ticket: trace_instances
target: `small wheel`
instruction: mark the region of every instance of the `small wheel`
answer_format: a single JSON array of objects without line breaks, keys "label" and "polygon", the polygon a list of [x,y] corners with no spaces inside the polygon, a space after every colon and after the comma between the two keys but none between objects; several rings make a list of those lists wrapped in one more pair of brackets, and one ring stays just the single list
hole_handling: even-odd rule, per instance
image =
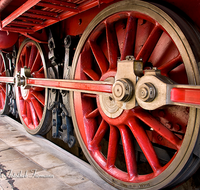
[{"label": "small wheel", "polygon": [[[194,155],[193,152],[195,145],[198,140],[199,126],[199,110],[191,108],[176,106],[168,106],[152,111],[145,110],[138,106],[129,110],[125,110],[117,106],[113,97],[109,95],[97,95],[87,94],[83,92],[73,92],[71,95],[71,107],[75,131],[80,144],[88,160],[94,167],[103,179],[120,189],[159,189],[165,187],[170,187],[180,183],[192,175],[199,165],[199,158]],[[199,84],[199,73],[197,65],[200,59],[199,52],[199,44],[196,31],[184,20],[170,10],[160,5],[154,5],[146,2],[134,0],[136,1],[125,1],[119,2],[108,7],[98,14],[89,25],[83,34],[78,45],[73,61],[73,79],[82,80],[105,81],[113,82],[117,69],[117,59],[125,60],[126,56],[133,55],[137,60],[142,59],[144,64],[144,69],[155,67],[161,70],[161,74],[166,76],[180,84]]]},{"label": "small wheel", "polygon": [[[48,89],[43,88],[39,87],[32,87],[29,89],[23,89],[25,88],[15,86],[16,98],[17,107],[21,121],[28,132],[33,135],[38,134],[44,134],[48,132],[51,126],[50,124],[51,120],[51,112],[47,108],[48,93]],[[39,44],[27,38],[21,45],[18,52],[16,63],[16,68],[15,73],[20,72],[21,68],[25,67],[30,68],[32,78],[47,78],[47,71],[46,67],[45,58],[42,49]]]},{"label": "small wheel", "polygon": [[[9,114],[9,108],[8,104],[9,100],[8,95],[8,85],[5,83],[0,83],[0,115],[5,115]],[[8,73],[6,72],[7,68],[7,63],[4,55],[0,50],[0,76],[7,76]]]}]

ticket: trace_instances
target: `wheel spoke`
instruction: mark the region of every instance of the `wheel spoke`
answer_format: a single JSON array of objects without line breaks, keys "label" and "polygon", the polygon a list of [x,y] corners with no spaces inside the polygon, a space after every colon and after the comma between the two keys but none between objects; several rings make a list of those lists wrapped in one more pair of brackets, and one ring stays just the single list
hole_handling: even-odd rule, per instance
[{"label": "wheel spoke", "polygon": [[115,163],[117,155],[118,145],[119,135],[119,131],[116,127],[112,126],[110,126],[110,130],[109,143],[108,147],[107,162],[107,168],[114,167],[115,165]]},{"label": "wheel spoke", "polygon": [[2,90],[4,93],[5,95],[6,93],[6,86],[7,85],[4,84],[0,85]]},{"label": "wheel spoke", "polygon": [[105,121],[106,120],[102,120],[100,125],[93,139],[90,143],[90,148],[95,149],[99,148],[99,145],[104,136],[107,131],[109,126],[108,125]]},{"label": "wheel spoke", "polygon": [[127,170],[130,178],[132,178],[136,176],[137,176],[137,165],[136,161],[135,152],[133,144],[131,135],[130,134],[130,130],[129,132],[127,128],[124,124],[123,126],[120,126],[120,131],[123,147],[126,163]]},{"label": "wheel spoke", "polygon": [[158,158],[152,145],[147,135],[144,130],[140,125],[136,118],[130,118],[128,121],[128,125],[135,137],[146,158],[148,161],[152,169],[155,173],[159,171],[161,168]]},{"label": "wheel spoke", "polygon": [[165,75],[172,70],[181,64],[182,64],[182,58],[180,54],[179,55],[175,57],[175,58],[164,64],[157,68],[160,70],[162,71],[160,72],[164,75]]},{"label": "wheel spoke", "polygon": [[106,30],[107,50],[108,48],[108,59],[110,64],[109,67],[111,69],[116,69],[117,65],[117,59],[119,55],[119,50],[118,46],[116,33],[115,29],[113,25],[107,22],[105,22]]},{"label": "wheel spoke", "polygon": [[[27,123],[28,125],[32,124],[32,120],[30,107],[28,102],[24,101],[24,104],[26,104],[27,114]],[[26,123],[26,120],[25,121]]]},{"label": "wheel spoke", "polygon": [[38,125],[39,124],[37,116],[34,108],[32,102],[29,102],[29,105],[32,119],[34,127],[36,128]]},{"label": "wheel spoke", "polygon": [[4,72],[1,72],[1,76],[6,76],[6,71],[2,71]]},{"label": "wheel spoke", "polygon": [[32,45],[31,48],[30,56],[28,66],[28,68],[32,68],[32,66],[36,57],[37,51],[38,53],[36,46],[34,45]]},{"label": "wheel spoke", "polygon": [[94,56],[95,56],[95,58],[100,69],[102,74],[103,74],[108,70],[108,66],[109,64],[103,52],[99,46],[94,42],[93,41],[89,41],[90,46]]},{"label": "wheel spoke", "polygon": [[91,69],[84,69],[83,72],[93,80],[96,81],[98,81],[100,77],[99,76],[96,72]]},{"label": "wheel spoke", "polygon": [[31,101],[35,110],[36,113],[40,121],[42,119],[43,111],[42,105],[32,96],[31,99]]},{"label": "wheel spoke", "polygon": [[40,52],[38,51],[35,59],[31,68],[31,73],[38,70],[41,66],[42,64],[41,55],[40,57]]},{"label": "wheel spoke", "polygon": [[1,96],[4,102],[5,105],[6,96],[6,92],[5,94],[4,91],[1,91],[2,96]]},{"label": "wheel spoke", "polygon": [[136,58],[138,61],[141,57],[142,58],[144,63],[146,63],[151,54],[159,39],[162,33],[162,31],[158,25],[155,25],[153,29],[143,46],[138,54]]},{"label": "wheel spoke", "polygon": [[138,109],[136,109],[135,112],[135,116],[137,117],[150,127],[155,130],[155,131],[166,139],[170,142],[178,148],[176,149],[180,149],[182,142],[175,134],[168,129],[158,121],[146,111]]},{"label": "wheel spoke", "polygon": [[92,118],[93,118],[97,117],[100,113],[99,114],[99,109],[97,108],[88,114],[86,116],[87,119]]},{"label": "wheel spoke", "polygon": [[44,73],[44,67],[42,66],[38,71],[38,73]]},{"label": "wheel spoke", "polygon": [[40,92],[34,91],[33,90],[32,94],[44,107],[45,104],[45,98]]},{"label": "wheel spoke", "polygon": [[23,101],[22,112],[22,117],[26,117],[28,114],[27,108],[26,105],[27,105],[25,101],[24,100],[20,100]]},{"label": "wheel spoke", "polygon": [[121,60],[125,60],[126,56],[131,55],[133,55],[134,48],[134,44],[136,35],[137,22],[135,18],[134,18],[130,15],[128,18],[126,28],[126,34],[124,40],[123,48],[121,54]]},{"label": "wheel spoke", "polygon": [[32,74],[33,79],[34,78],[45,78],[45,77],[44,73],[42,73],[38,71],[34,72]]}]

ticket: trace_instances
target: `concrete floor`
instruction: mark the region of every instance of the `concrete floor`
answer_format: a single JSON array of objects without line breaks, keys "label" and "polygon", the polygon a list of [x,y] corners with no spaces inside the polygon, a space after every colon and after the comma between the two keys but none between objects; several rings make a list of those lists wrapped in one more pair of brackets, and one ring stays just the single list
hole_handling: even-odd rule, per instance
[{"label": "concrete floor", "polygon": [[[85,162],[74,156],[65,150],[59,147],[48,140],[38,135],[34,136],[27,133],[22,125],[16,121],[6,116],[0,116],[0,190],[117,190],[100,178],[91,166]],[[172,190],[200,190],[200,168],[189,180],[175,188]]]},{"label": "concrete floor", "polygon": [[6,116],[0,116],[0,190],[71,190],[111,190],[117,190],[99,177],[90,165],[79,159],[61,148],[40,136],[34,136],[30,135],[24,130],[23,126],[14,120]]}]

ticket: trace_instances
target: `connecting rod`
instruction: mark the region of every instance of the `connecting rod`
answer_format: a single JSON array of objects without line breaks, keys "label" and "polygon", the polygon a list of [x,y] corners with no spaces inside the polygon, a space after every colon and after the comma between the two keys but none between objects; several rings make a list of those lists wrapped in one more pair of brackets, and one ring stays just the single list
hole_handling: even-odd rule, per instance
[{"label": "connecting rod", "polygon": [[[173,81],[167,77],[161,75],[159,70],[154,69],[150,70],[145,70],[144,75],[145,76],[141,76],[142,71],[139,71],[140,77],[138,75],[138,68],[142,69],[141,63],[134,64],[134,60],[128,60],[118,61],[118,68],[115,78],[112,82],[108,81],[99,81],[77,80],[54,79],[42,78],[32,78],[30,74],[30,68],[22,68],[20,72],[14,77],[0,76],[0,83],[7,83],[14,84],[20,86],[24,89],[28,89],[33,86],[38,87],[48,88],[71,91],[77,91],[85,93],[96,94],[101,95],[107,93],[113,96],[118,107],[127,110],[131,109],[138,105],[145,109],[150,110],[154,110],[163,106],[168,105],[178,105],[191,107],[200,108],[200,85],[181,85],[177,84]],[[135,69],[136,65],[138,67]]]}]

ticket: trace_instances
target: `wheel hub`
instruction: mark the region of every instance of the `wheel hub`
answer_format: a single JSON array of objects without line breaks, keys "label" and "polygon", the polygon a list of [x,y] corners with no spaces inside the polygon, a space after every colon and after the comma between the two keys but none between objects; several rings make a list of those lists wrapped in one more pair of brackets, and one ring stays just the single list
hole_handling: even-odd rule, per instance
[{"label": "wheel hub", "polygon": [[[107,116],[111,118],[115,118],[119,116],[120,116],[123,111],[123,109],[119,107],[116,103],[115,99],[113,95],[107,94],[103,93],[105,94],[99,95],[100,105],[103,111]],[[110,82],[114,83],[114,78],[110,77],[105,80],[106,82]],[[116,91],[118,91],[118,87],[116,87]],[[121,93],[120,91],[119,93]],[[119,88],[120,90],[120,87]]]},{"label": "wheel hub", "polygon": [[129,79],[119,79],[121,80],[117,80],[113,86],[113,95],[116,100],[121,101],[127,102],[128,101],[132,98],[133,94],[133,89],[134,91],[132,83]]}]

